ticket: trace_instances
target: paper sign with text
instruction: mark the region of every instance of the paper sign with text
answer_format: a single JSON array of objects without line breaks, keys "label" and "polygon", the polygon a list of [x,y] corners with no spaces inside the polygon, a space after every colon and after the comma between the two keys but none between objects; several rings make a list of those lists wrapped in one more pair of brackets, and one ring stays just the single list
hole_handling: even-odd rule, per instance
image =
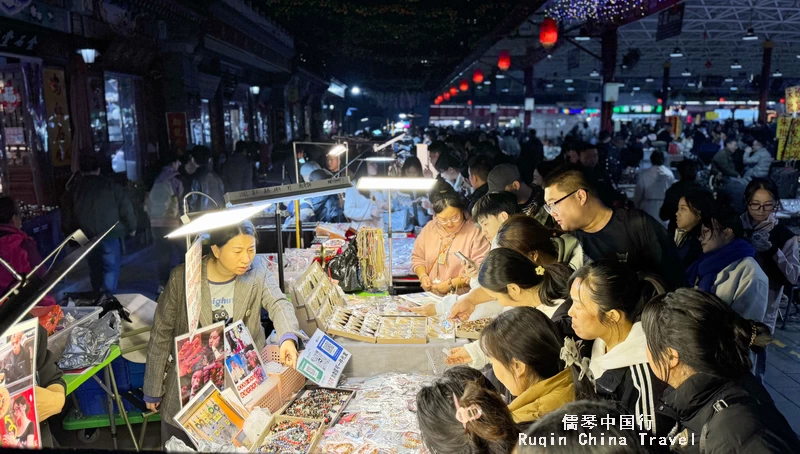
[{"label": "paper sign with text", "polygon": [[346,364],[353,355],[318,329],[306,344],[306,349],[299,355],[297,370],[318,385],[325,387],[336,387]]},{"label": "paper sign with text", "polygon": [[201,288],[202,266],[202,244],[201,239],[199,236],[185,255],[185,287],[187,310],[189,333],[190,340],[193,340],[198,327],[201,308]]},{"label": "paper sign with text", "polygon": [[41,447],[39,426],[35,401],[34,389],[35,383],[36,347],[38,331],[38,319],[33,319],[16,324],[11,328],[0,339],[0,361],[2,371],[0,379],[0,445],[4,448],[16,448],[37,449]]}]

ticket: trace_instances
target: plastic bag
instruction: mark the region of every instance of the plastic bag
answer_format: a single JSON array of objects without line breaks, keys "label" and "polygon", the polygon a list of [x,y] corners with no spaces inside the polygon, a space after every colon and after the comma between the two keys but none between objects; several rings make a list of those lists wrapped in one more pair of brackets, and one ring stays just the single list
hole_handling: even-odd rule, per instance
[{"label": "plastic bag", "polygon": [[66,347],[58,364],[62,370],[71,370],[87,368],[99,364],[105,360],[109,353],[110,347],[114,344],[118,344],[120,337],[120,318],[117,311],[111,311],[101,318],[84,325],[77,326],[72,330]]},{"label": "plastic bag", "polygon": [[360,277],[358,251],[356,237],[349,239],[349,246],[340,254],[329,261],[328,265],[328,269],[332,279],[339,281],[339,286],[347,293],[353,293],[361,291],[364,287]]},{"label": "plastic bag", "polygon": [[103,309],[99,316],[102,317],[109,311],[116,311],[122,320],[132,323],[129,317],[129,313],[121,304],[115,296],[101,292],[86,292],[66,293],[63,298],[67,300],[67,304],[62,300],[62,306],[72,306],[73,302],[75,306],[82,307],[87,306],[98,307],[102,307]]}]

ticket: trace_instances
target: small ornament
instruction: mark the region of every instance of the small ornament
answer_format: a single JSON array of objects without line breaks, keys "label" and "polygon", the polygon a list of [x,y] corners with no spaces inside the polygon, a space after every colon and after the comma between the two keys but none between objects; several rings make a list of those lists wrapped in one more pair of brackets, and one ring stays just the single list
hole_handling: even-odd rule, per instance
[{"label": "small ornament", "polygon": [[543,276],[545,272],[545,270],[542,266],[538,266],[535,271],[536,271],[536,274],[540,276]]}]

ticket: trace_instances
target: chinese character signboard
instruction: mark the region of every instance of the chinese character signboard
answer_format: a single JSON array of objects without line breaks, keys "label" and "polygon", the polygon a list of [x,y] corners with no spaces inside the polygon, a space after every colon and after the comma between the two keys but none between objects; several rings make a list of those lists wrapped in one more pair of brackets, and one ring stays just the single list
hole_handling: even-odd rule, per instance
[{"label": "chinese character signboard", "polygon": [[188,128],[186,112],[167,112],[166,116],[169,142],[172,149],[177,152],[181,153],[187,150],[188,144]]},{"label": "chinese character signboard", "polygon": [[779,116],[776,137],[778,144],[778,152],[777,156],[778,160],[787,160],[800,158],[800,119],[794,119],[789,115]]},{"label": "chinese character signboard", "polygon": [[800,86],[787,87],[785,93],[785,107],[787,113],[793,113],[800,112]]},{"label": "chinese character signboard", "polygon": [[63,70],[46,68],[43,70],[44,84],[44,98],[47,118],[48,150],[51,156],[51,162],[54,167],[67,166],[71,165],[72,155],[72,141],[67,100],[67,88],[65,84]]}]

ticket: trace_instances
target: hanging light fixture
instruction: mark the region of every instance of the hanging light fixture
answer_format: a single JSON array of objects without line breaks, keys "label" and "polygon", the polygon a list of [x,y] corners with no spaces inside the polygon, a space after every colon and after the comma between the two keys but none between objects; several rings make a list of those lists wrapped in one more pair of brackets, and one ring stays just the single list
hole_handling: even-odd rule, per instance
[{"label": "hanging light fixture", "polygon": [[95,62],[96,58],[99,53],[96,49],[88,48],[80,49],[79,48],[78,52],[82,57],[85,63],[89,64],[93,64]]},{"label": "hanging light fixture", "polygon": [[558,26],[555,20],[549,17],[544,19],[540,27],[540,37],[539,35],[540,42],[544,48],[548,49],[554,46],[558,39]]},{"label": "hanging light fixture", "polygon": [[547,88],[553,88],[554,86],[554,84],[550,83],[548,83],[544,86]]},{"label": "hanging light fixture", "polygon": [[742,67],[742,65],[737,61],[739,60],[735,60],[731,65],[730,68],[733,69],[741,69]]},{"label": "hanging light fixture", "polygon": [[591,77],[599,77],[600,74],[599,73],[597,70],[591,70],[593,71],[589,74],[590,76]]},{"label": "hanging light fixture", "polygon": [[569,84],[573,83],[573,79],[569,78],[568,78],[563,81],[568,84]]},{"label": "hanging light fixture", "polygon": [[472,79],[475,84],[481,84],[484,80],[484,74],[481,69],[476,69],[473,73]]},{"label": "hanging light fixture", "polygon": [[652,77],[647,77],[645,80],[645,82],[650,83],[650,82],[654,82],[654,78]]},{"label": "hanging light fixture", "polygon": [[686,77],[690,77],[691,75],[691,73],[689,69],[687,67],[682,74],[682,76]]},{"label": "hanging light fixture", "polygon": [[460,82],[459,87],[460,91],[467,91],[469,88],[469,84],[466,80],[462,79]]},{"label": "hanging light fixture", "polygon": [[733,78],[729,77],[725,79],[724,82],[728,83],[732,83],[734,80]]},{"label": "hanging light fixture", "polygon": [[457,88],[453,86],[454,87],[450,87],[449,92],[450,95],[453,96],[457,95],[458,91],[458,89]]},{"label": "hanging light fixture", "polygon": [[440,95],[436,97],[434,101],[435,104],[438,105],[442,103],[444,98],[442,97],[444,96]]},{"label": "hanging light fixture", "polygon": [[743,40],[748,41],[758,40],[759,39],[757,35],[755,34],[754,29],[753,27],[749,27],[747,30],[746,34],[742,37]]},{"label": "hanging light fixture", "polygon": [[567,91],[571,92],[575,91],[575,88],[573,86],[569,86],[568,88],[567,86]]},{"label": "hanging light fixture", "polygon": [[782,77],[782,74],[780,70],[778,68],[772,75],[772,76],[777,78]]},{"label": "hanging light fixture", "polygon": [[683,57],[683,54],[680,48],[676,47],[670,55],[671,58],[678,58]]},{"label": "hanging light fixture", "polygon": [[251,86],[250,89],[251,94],[255,95],[256,97],[260,92],[260,87],[258,86]]},{"label": "hanging light fixture", "polygon": [[443,94],[443,97],[445,101],[449,101],[451,98],[451,96],[449,92],[447,92]]},{"label": "hanging light fixture", "polygon": [[589,41],[591,38],[586,27],[582,27],[580,28],[578,36],[574,37],[575,41]]},{"label": "hanging light fixture", "polygon": [[497,65],[500,70],[505,71],[509,69],[511,65],[511,59],[510,54],[508,50],[501,50],[498,59]]}]

